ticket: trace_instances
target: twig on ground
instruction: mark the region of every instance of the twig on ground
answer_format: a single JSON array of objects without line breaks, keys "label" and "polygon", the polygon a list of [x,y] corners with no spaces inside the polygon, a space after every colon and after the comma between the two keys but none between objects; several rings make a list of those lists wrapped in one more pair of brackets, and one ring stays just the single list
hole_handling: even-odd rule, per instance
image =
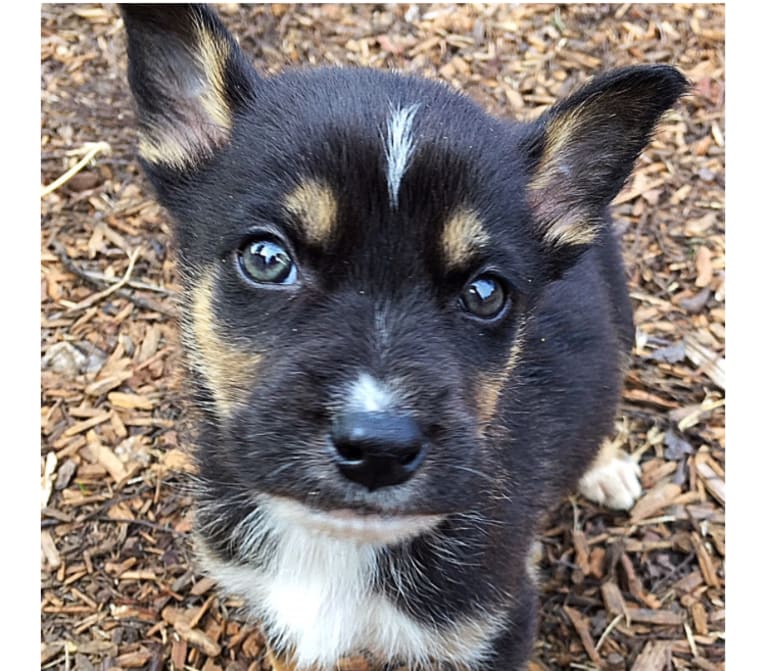
[{"label": "twig on ground", "polygon": [[108,153],[111,149],[108,143],[102,141],[100,142],[86,144],[87,150],[84,156],[73,166],[50,184],[42,188],[41,197],[48,195],[63,185],[81,170],[100,152]]},{"label": "twig on ground", "polygon": [[[106,277],[102,280],[98,275],[92,274],[78,266],[69,256],[61,243],[54,241],[50,243],[50,247],[66,270],[95,286],[100,287],[106,283]],[[173,309],[151,300],[136,296],[128,290],[123,288],[118,288],[114,293],[118,296],[132,302],[140,309],[160,313],[172,318],[176,318],[176,313]],[[136,288],[150,288],[141,286],[138,282],[134,283],[130,279],[124,284]]]},{"label": "twig on ground", "polygon": [[96,303],[112,294],[124,286],[129,280],[131,276],[136,262],[141,252],[140,246],[128,254],[129,263],[126,271],[121,279],[111,286],[90,296],[86,299],[75,304],[67,306],[67,312],[70,314],[82,311],[90,307]]},{"label": "twig on ground", "polygon": [[[108,277],[102,273],[94,272],[86,270],[75,263],[68,255],[62,244],[56,241],[52,241],[49,245],[61,262],[65,269],[95,286],[111,286],[120,280]],[[154,284],[131,279],[124,284],[132,288],[150,291],[165,295],[173,295],[174,292],[164,287]]]}]

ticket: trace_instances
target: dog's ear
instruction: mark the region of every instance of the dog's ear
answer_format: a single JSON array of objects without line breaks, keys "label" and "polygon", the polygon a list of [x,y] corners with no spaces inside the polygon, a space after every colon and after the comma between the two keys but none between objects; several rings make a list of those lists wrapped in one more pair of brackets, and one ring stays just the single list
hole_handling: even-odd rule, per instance
[{"label": "dog's ear", "polygon": [[531,164],[531,175],[526,194],[541,240],[556,260],[572,260],[594,239],[605,219],[605,208],[620,190],[631,171],[636,159],[649,140],[659,118],[686,91],[686,79],[673,67],[660,65],[631,67],[613,71],[596,79],[546,112],[530,126],[525,146]]},{"label": "dog's ear", "polygon": [[123,4],[121,10],[127,32],[128,70],[129,82],[137,104],[139,123],[139,154],[149,165],[160,170],[181,171],[194,167],[209,158],[217,149],[228,141],[235,115],[240,108],[253,98],[258,78],[234,40],[211,9],[204,5],[173,4],[165,5]]}]

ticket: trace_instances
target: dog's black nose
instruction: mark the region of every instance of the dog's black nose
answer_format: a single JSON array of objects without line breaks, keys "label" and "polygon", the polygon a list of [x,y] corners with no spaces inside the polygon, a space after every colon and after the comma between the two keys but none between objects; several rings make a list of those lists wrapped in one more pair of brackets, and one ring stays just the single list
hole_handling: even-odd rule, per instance
[{"label": "dog's black nose", "polygon": [[385,412],[350,412],[337,417],[332,427],[331,438],[336,451],[336,463],[345,477],[366,487],[371,490],[403,483],[411,477],[424,461],[428,444],[416,421],[408,415]]}]

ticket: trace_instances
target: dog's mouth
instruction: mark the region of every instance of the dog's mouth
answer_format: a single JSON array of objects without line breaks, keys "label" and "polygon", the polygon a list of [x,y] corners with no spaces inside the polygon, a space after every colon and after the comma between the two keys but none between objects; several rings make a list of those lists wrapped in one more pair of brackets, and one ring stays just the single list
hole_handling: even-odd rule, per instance
[{"label": "dog's mouth", "polygon": [[433,529],[444,519],[444,515],[428,514],[389,514],[369,513],[347,508],[339,508],[331,510],[321,510],[310,507],[293,499],[269,495],[263,497],[260,506],[276,523],[287,528],[298,527],[308,532],[348,541],[378,545],[388,545],[400,543]]}]

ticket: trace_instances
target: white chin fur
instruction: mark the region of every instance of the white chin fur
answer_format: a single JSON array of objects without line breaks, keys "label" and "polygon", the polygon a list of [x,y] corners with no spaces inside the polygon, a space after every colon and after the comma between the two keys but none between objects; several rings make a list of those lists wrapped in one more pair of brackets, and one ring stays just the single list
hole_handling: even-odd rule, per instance
[{"label": "white chin fur", "polygon": [[310,508],[296,501],[281,497],[265,496],[260,503],[270,516],[282,523],[302,527],[307,531],[343,540],[376,545],[385,545],[399,543],[432,529],[441,521],[442,517],[437,515],[419,515],[385,516],[373,514],[359,514],[349,509],[322,511]]}]

